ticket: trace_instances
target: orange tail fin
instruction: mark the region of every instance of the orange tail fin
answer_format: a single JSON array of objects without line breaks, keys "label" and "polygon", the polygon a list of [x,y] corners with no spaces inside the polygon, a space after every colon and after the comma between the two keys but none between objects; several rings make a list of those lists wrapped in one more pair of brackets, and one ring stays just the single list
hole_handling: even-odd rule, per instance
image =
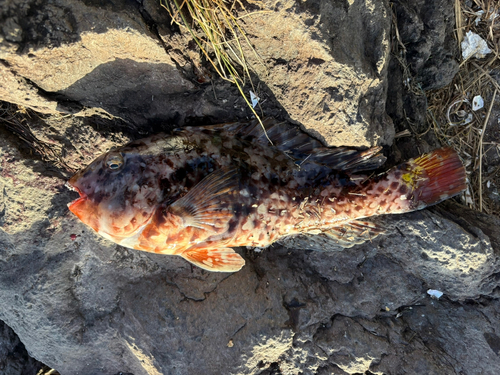
[{"label": "orange tail fin", "polygon": [[466,178],[465,169],[457,153],[453,150],[449,148],[442,148],[423,155],[417,158],[413,159],[402,165],[403,172],[402,179],[409,185],[413,187],[413,209],[420,209],[440,202],[458,194],[466,189]]}]

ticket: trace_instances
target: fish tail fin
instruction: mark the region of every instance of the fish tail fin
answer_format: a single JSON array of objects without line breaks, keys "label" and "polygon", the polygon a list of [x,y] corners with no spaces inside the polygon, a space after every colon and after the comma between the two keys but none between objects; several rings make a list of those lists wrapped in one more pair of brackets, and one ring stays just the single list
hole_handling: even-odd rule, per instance
[{"label": "fish tail fin", "polygon": [[387,175],[387,179],[398,182],[400,188],[397,194],[400,200],[406,200],[407,204],[400,204],[401,210],[390,211],[393,212],[407,212],[425,208],[425,207],[436,204],[460,193],[466,189],[466,176],[465,169],[457,153],[450,148],[441,148],[420,156],[396,167],[390,170]]},{"label": "fish tail fin", "polygon": [[427,206],[438,203],[450,197],[457,195],[466,189],[466,177],[465,168],[458,155],[455,151],[450,148],[442,148],[416,158],[413,162],[417,168],[422,168],[425,172],[427,179],[417,184],[415,192],[419,202],[423,203]]}]

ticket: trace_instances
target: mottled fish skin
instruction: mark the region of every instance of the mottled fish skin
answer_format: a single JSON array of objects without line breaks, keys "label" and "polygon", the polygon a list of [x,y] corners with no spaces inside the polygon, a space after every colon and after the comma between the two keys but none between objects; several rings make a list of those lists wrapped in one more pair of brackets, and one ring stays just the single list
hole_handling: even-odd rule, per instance
[{"label": "mottled fish skin", "polygon": [[[177,130],[171,135],[161,134],[133,142],[104,154],[71,178],[68,183],[80,193],[81,197],[69,205],[70,210],[101,235],[123,246],[156,253],[179,255],[204,269],[227,272],[238,271],[244,264],[243,259],[230,248],[241,246],[265,247],[288,235],[326,233],[345,247],[383,232],[380,228],[359,219],[381,214],[409,212],[443,200],[465,189],[465,171],[457,155],[451,149],[442,149],[409,161],[373,178],[357,173],[363,169],[374,169],[383,162],[378,148],[362,151],[346,148],[325,148],[303,133],[282,131],[278,122],[268,118],[266,125],[275,145],[271,145],[255,125],[238,123],[203,127],[189,127]],[[286,151],[287,143],[294,146],[290,153]]]}]

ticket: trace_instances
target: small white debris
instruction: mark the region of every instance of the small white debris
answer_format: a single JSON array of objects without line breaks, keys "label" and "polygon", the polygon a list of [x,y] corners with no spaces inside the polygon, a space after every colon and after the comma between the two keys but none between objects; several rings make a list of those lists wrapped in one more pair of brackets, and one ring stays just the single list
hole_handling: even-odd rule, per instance
[{"label": "small white debris", "polygon": [[[480,11],[472,12],[472,14],[477,16],[475,20],[475,24],[477,27],[480,21],[481,21],[482,17],[485,13],[485,11],[483,10],[478,10]],[[492,12],[488,18],[491,22],[492,21],[498,17],[500,15],[496,12]]]},{"label": "small white debris", "polygon": [[473,111],[476,111],[484,107],[484,102],[483,98],[479,95],[478,95],[473,98],[473,103],[472,107]]},{"label": "small white debris", "polygon": [[464,199],[466,204],[468,204],[472,205],[473,203],[472,196],[469,188],[468,186],[464,194]]},{"label": "small white debris", "polygon": [[490,188],[491,186],[491,181],[487,181],[487,188]]},{"label": "small white debris", "polygon": [[461,44],[462,52],[462,56],[465,61],[471,57],[480,58],[484,57],[488,54],[492,52],[488,47],[486,41],[477,34],[471,31],[468,31],[463,40]]},{"label": "small white debris", "polygon": [[475,20],[475,25],[478,26],[478,25],[481,20],[483,14],[485,13],[484,10],[480,10],[476,12],[472,12],[472,14],[477,16]]},{"label": "small white debris", "polygon": [[[467,111],[462,109],[454,111],[455,109],[460,107],[460,106],[464,105],[470,109],[471,105],[469,100],[466,98],[460,99],[453,102],[448,108],[446,116],[450,126],[458,126],[465,125],[473,121],[473,115]],[[458,121],[456,122],[452,121],[451,115],[454,114]]]},{"label": "small white debris", "polygon": [[437,290],[429,289],[427,292],[431,298],[438,299],[444,294],[441,291]]},{"label": "small white debris", "polygon": [[250,95],[252,103],[252,107],[255,108],[258,103],[260,100],[260,99],[254,92],[250,90]]}]

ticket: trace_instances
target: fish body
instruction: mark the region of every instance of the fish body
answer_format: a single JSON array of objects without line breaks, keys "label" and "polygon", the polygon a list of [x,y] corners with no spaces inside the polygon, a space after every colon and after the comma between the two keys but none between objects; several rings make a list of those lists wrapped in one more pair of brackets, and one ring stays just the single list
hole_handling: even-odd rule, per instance
[{"label": "fish body", "polygon": [[272,119],[265,119],[266,134],[257,121],[178,129],[170,135],[161,134],[133,142],[102,155],[68,181],[68,185],[80,193],[80,198],[69,204],[69,209],[82,221],[104,237],[126,247],[157,253],[179,255],[200,267],[212,271],[235,272],[244,265],[244,260],[231,248],[241,246],[265,247],[288,236],[301,235],[325,235],[342,246],[348,247],[377,236],[383,229],[359,219],[382,214],[409,212],[434,204],[459,193],[465,189],[465,170],[456,153],[450,149],[440,149],[397,166],[384,173],[370,177],[362,172],[378,168],[385,160],[378,147],[362,151],[351,148],[327,148],[304,133]]}]

